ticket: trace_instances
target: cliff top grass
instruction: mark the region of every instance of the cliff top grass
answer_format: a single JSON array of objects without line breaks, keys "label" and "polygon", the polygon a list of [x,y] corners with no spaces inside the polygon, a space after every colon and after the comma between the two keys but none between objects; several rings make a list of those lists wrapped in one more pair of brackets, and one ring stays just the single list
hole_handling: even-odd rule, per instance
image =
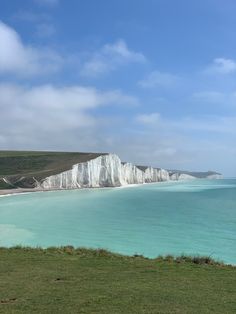
[{"label": "cliff top grass", "polygon": [[236,268],[216,261],[208,257],[192,257],[184,256],[176,258],[170,256],[148,259],[138,255],[130,257],[112,253],[105,250],[76,249],[69,246],[60,248],[36,249],[17,247],[8,249],[0,248],[0,313],[90,313],[102,314],[119,313],[150,313],[236,313]]},{"label": "cliff top grass", "polygon": [[[67,152],[58,152],[36,151],[0,151],[0,189],[4,189],[16,187],[27,187],[29,188],[34,187],[35,182],[34,178],[39,181],[48,176],[60,173],[67,170],[71,169],[74,164],[87,161],[96,158],[101,155],[105,155],[102,153],[89,153]],[[6,184],[2,179],[3,177],[8,179],[12,184]]]}]

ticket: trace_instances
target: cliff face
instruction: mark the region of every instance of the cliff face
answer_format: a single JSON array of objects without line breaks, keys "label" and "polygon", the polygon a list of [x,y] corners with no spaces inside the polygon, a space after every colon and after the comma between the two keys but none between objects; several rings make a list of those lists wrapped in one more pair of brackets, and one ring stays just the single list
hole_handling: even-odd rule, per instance
[{"label": "cliff face", "polygon": [[122,163],[118,156],[113,154],[106,155],[103,155],[89,161],[73,165],[72,169],[56,175],[50,176],[44,179],[40,185],[46,189],[61,189],[84,188],[88,187],[92,188],[99,187],[116,187],[131,184],[140,184],[150,182],[166,181],[170,179],[168,171],[161,169],[157,169],[149,167],[144,170],[139,169],[138,167],[130,163]]},{"label": "cliff face", "polygon": [[110,187],[117,187],[132,184],[139,184],[173,180],[171,181],[186,180],[190,180],[202,178],[211,179],[217,179],[221,178],[221,175],[213,172],[200,173],[196,173],[176,171],[168,171],[164,169],[160,169],[149,167],[137,166],[131,163],[122,163],[119,157],[114,154],[106,154],[90,160],[72,165],[72,169],[51,176],[50,175],[37,184],[45,189],[62,189],[85,188]]},{"label": "cliff face", "polygon": [[175,170],[169,170],[170,179],[173,180],[185,180],[204,179],[220,179],[224,177],[219,173],[211,171],[205,172],[194,172]]},{"label": "cliff face", "polygon": [[222,179],[222,175],[220,174],[211,174],[207,176],[207,179]]},{"label": "cliff face", "polygon": [[189,174],[181,173],[183,174],[177,173],[173,173],[175,174],[170,175],[170,179],[175,181],[188,180],[193,180],[198,178],[194,176]]},{"label": "cliff face", "polygon": [[0,189],[31,188],[58,189],[66,189],[90,187],[113,187],[131,184],[139,184],[171,180],[175,181],[179,180],[206,179],[217,179],[222,178],[221,174],[213,171],[203,172],[195,172],[179,170],[167,170],[128,163],[123,163],[117,155],[105,153],[63,152],[10,151],[0,151]]}]

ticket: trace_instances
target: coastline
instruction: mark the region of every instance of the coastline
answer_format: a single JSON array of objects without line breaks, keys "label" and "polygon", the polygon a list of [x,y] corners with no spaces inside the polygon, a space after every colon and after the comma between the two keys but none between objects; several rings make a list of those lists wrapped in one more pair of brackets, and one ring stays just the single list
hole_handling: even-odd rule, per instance
[{"label": "coastline", "polygon": [[[101,187],[93,187],[84,188],[86,187],[80,188],[73,188],[69,189],[63,188],[57,189],[53,189],[33,188],[24,188],[10,189],[6,189],[0,190],[0,198],[10,196],[22,194],[27,194],[31,193],[44,192],[63,191],[86,190],[94,190],[113,189],[113,188],[118,189],[132,187],[143,185],[144,184],[128,184],[130,185],[121,186]],[[151,182],[154,183],[162,183],[160,182]]]},{"label": "coastline", "polygon": [[[116,189],[131,188],[143,185],[148,183],[142,183],[144,184],[132,184],[121,186],[101,187],[93,187],[84,188],[86,187],[80,188],[67,189],[65,188],[57,189],[53,189],[33,188],[24,188],[12,189],[0,190],[0,198],[3,197],[7,197],[15,195],[24,194],[34,193],[45,192],[64,191],[84,190],[97,190],[112,189]],[[151,182],[153,183],[149,183],[150,184],[162,183],[164,182]]]},{"label": "coastline", "polygon": [[34,188],[18,188],[16,189],[10,189],[0,190],[0,198],[3,197],[11,196],[20,194],[24,194],[40,192],[46,192],[62,190],[64,189],[50,189]]},{"label": "coastline", "polygon": [[[193,179],[191,180],[170,180],[166,181],[148,182],[136,184],[130,184],[118,186],[104,187],[93,187],[73,188],[68,189],[64,188],[50,189],[38,188],[40,187],[34,188],[26,188],[6,189],[0,189],[0,198],[3,197],[11,196],[20,194],[24,194],[42,192],[64,191],[80,190],[91,189],[89,190],[106,189],[111,189],[116,188],[114,189],[132,188],[144,185],[154,184],[179,183],[195,181],[197,179]],[[205,179],[199,179],[202,180],[208,180],[207,179],[203,178]],[[218,179],[216,180],[220,180],[222,179]]]}]

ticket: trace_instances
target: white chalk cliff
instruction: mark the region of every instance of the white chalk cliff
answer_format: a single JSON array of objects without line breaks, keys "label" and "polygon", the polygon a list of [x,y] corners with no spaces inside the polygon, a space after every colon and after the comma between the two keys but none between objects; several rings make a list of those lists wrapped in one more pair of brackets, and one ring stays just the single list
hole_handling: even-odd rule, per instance
[{"label": "white chalk cliff", "polygon": [[[117,187],[132,184],[141,184],[155,182],[174,180],[187,180],[198,179],[194,176],[186,173],[174,173],[163,169],[137,166],[131,163],[122,163],[119,157],[114,154],[106,154],[108,155],[103,155],[91,160],[73,165],[71,169],[58,174],[47,177],[38,185],[45,189],[63,189],[86,188],[109,187]],[[220,178],[220,175],[215,175],[211,174],[210,176],[206,176],[205,178]]]},{"label": "white chalk cliff", "polygon": [[211,174],[207,176],[207,179],[222,179],[222,175],[220,174]]},{"label": "white chalk cliff", "polygon": [[177,173],[173,173],[175,174],[170,175],[170,179],[175,181],[179,180],[177,181],[186,180],[193,180],[198,178],[193,176],[193,175],[182,173],[183,174]]},{"label": "white chalk cliff", "polygon": [[108,187],[117,187],[132,184],[142,184],[148,182],[166,181],[170,179],[168,171],[163,169],[156,169],[148,166],[144,171],[131,163],[122,163],[119,157],[114,154],[109,154],[107,155],[102,155],[86,162],[75,164],[70,170],[54,175],[48,177],[43,180],[40,185],[46,189],[62,189],[85,188]]}]

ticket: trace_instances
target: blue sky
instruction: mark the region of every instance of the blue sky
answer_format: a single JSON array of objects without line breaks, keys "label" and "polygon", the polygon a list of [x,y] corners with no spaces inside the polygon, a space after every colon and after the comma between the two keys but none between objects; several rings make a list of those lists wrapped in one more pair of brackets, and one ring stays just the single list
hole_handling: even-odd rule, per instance
[{"label": "blue sky", "polygon": [[160,167],[193,170],[217,170],[228,176],[236,176],[236,43],[235,39],[236,23],[236,1],[208,0],[191,1],[183,0],[88,0],[84,1],[76,0],[0,0],[0,149],[32,149],[86,151],[101,151],[117,153],[123,160]]}]

